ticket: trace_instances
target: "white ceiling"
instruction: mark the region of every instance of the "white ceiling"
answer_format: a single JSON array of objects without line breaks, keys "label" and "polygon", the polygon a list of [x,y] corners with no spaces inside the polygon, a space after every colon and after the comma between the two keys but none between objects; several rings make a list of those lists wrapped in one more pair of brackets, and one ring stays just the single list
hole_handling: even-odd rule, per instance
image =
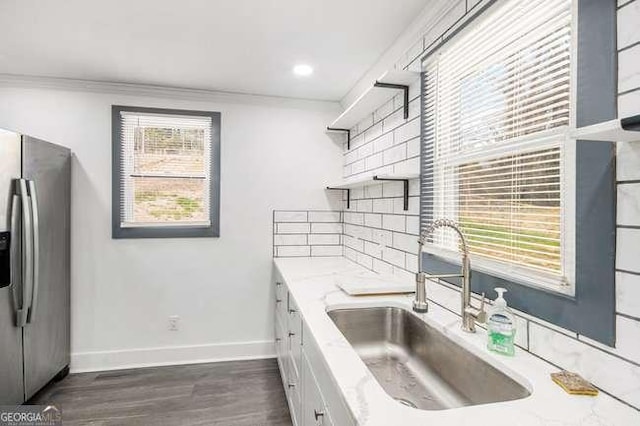
[{"label": "white ceiling", "polygon": [[[376,61],[427,4],[429,0],[86,0],[0,0],[0,73],[31,75],[229,91],[312,99],[339,100]],[[315,74],[307,78],[295,77],[290,69],[300,61],[315,67]]]}]

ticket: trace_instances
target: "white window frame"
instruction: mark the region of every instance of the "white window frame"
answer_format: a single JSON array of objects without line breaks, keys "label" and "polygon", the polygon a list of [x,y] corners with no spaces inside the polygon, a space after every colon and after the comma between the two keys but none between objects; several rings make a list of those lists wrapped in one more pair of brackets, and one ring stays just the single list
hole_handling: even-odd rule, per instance
[{"label": "white window frame", "polygon": [[[531,143],[531,149],[540,150],[546,147],[561,147],[561,257],[563,277],[559,280],[556,275],[550,274],[511,262],[503,262],[476,255],[471,255],[473,269],[494,276],[535,288],[559,293],[570,296],[575,296],[575,264],[576,248],[575,229],[576,207],[576,140],[570,138],[570,129],[575,128],[576,118],[577,54],[578,29],[577,22],[578,5],[576,0],[572,0],[571,11],[570,101],[569,125],[511,140],[509,142],[523,142],[526,148],[510,151],[505,143],[505,155],[515,154],[525,152]],[[460,264],[460,254],[456,251],[427,243],[423,247],[423,252],[432,254],[455,264]],[[454,38],[473,31],[475,22],[473,22],[453,37]],[[467,163],[483,159],[481,155],[467,157],[460,163]],[[499,0],[491,7],[498,7],[509,0]],[[446,43],[428,56],[435,55],[446,47]],[[423,68],[429,58],[423,58]],[[434,187],[437,178],[434,173]],[[490,158],[496,158],[495,152]],[[436,203],[434,196],[434,209]]]}]

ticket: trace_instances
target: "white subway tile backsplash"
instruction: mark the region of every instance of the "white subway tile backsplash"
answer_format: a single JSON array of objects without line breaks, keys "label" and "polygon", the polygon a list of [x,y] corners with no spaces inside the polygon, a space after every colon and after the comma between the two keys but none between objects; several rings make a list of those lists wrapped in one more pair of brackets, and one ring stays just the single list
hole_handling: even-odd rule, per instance
[{"label": "white subway tile backsplash", "polygon": [[381,228],[382,226],[382,215],[380,214],[373,213],[369,214],[365,214],[364,217],[364,225],[368,227],[377,228]]},{"label": "white subway tile backsplash", "polygon": [[345,212],[344,215],[344,222],[347,224],[363,225],[364,223],[364,214],[360,213],[349,212]]},{"label": "white subway tile backsplash", "polygon": [[638,366],[567,336],[531,322],[529,328],[529,346],[531,352],[567,370],[577,372],[603,390],[636,407],[640,407],[640,366]]},{"label": "white subway tile backsplash", "polygon": [[371,270],[373,267],[373,259],[371,256],[358,252],[356,256],[356,262],[361,265]]},{"label": "white subway tile backsplash", "polygon": [[393,265],[401,268],[405,268],[405,253],[401,251],[388,247],[383,250],[383,260],[387,261]]},{"label": "white subway tile backsplash", "polygon": [[387,263],[376,258],[374,258],[373,261],[373,270],[378,273],[381,274],[389,275],[393,274],[393,266]]},{"label": "white subway tile backsplash", "polygon": [[618,269],[640,273],[640,258],[638,255],[638,249],[640,246],[640,229],[624,228],[619,228],[617,232],[616,253],[616,268]]},{"label": "white subway tile backsplash", "polygon": [[386,165],[396,163],[405,159],[406,159],[406,144],[395,146],[391,148],[384,151],[383,160],[383,164]]},{"label": "white subway tile backsplash", "polygon": [[406,219],[404,215],[384,214],[383,217],[383,228],[388,229],[386,230],[405,232],[406,228]]},{"label": "white subway tile backsplash", "polygon": [[420,226],[419,224],[420,220],[418,216],[407,216],[406,223],[406,232],[410,234],[418,236],[419,232]]},{"label": "white subway tile backsplash", "polygon": [[276,228],[278,234],[308,234],[310,231],[310,223],[278,223]]},{"label": "white subway tile backsplash", "polygon": [[357,251],[349,247],[345,246],[344,249],[344,255],[346,258],[355,262],[356,260],[357,255]]},{"label": "white subway tile backsplash", "polygon": [[365,170],[365,161],[364,159],[356,161],[352,164],[351,165],[351,174],[353,175],[364,172]]},{"label": "white subway tile backsplash", "polygon": [[640,113],[640,89],[635,91],[626,93],[618,96],[618,117],[627,117],[636,115]]},{"label": "white subway tile backsplash", "polygon": [[345,164],[350,164],[358,160],[358,151],[356,150],[351,150],[346,153],[345,152],[344,158]]},{"label": "white subway tile backsplash", "polygon": [[617,41],[618,49],[622,49],[636,42],[640,41],[640,27],[637,22],[640,22],[640,2],[636,1],[625,6],[618,10],[617,23],[618,23],[617,32]]},{"label": "white subway tile backsplash", "polygon": [[276,211],[274,214],[274,218],[275,222],[307,222],[307,211]]},{"label": "white subway tile backsplash", "polygon": [[386,133],[380,137],[373,141],[374,147],[374,152],[380,152],[385,150],[393,146],[394,141],[393,138],[393,133],[389,132],[390,133]]},{"label": "white subway tile backsplash", "polygon": [[[617,178],[619,181],[634,180],[640,180],[640,142],[635,142],[631,143],[620,143],[616,144],[617,152],[616,160]],[[640,96],[638,99],[640,105]]]},{"label": "white subway tile backsplash", "polygon": [[358,151],[358,158],[360,159],[364,159],[369,156],[373,154],[373,150],[374,146],[373,142],[368,142],[360,147],[357,151]]},{"label": "white subway tile backsplash", "polygon": [[341,234],[308,234],[308,244],[313,246],[318,245],[341,245]]},{"label": "white subway tile backsplash", "polygon": [[393,99],[391,99],[375,111],[374,110],[373,120],[374,122],[378,122],[385,118],[393,112],[394,108],[394,106]]},{"label": "white subway tile backsplash", "polygon": [[340,223],[311,223],[311,233],[326,233],[330,234],[341,233],[343,232],[343,225]]},{"label": "white subway tile backsplash", "polygon": [[370,185],[365,188],[365,198],[381,198],[382,196],[382,184],[378,184],[376,185]]},{"label": "white subway tile backsplash", "polygon": [[392,246],[393,242],[393,234],[391,231],[384,229],[372,229],[371,236],[371,241],[372,241],[383,246],[383,247]]},{"label": "white subway tile backsplash", "polygon": [[373,170],[379,168],[384,165],[383,164],[383,154],[381,153],[377,153],[365,159],[365,169],[368,171]]},{"label": "white subway tile backsplash", "polygon": [[420,157],[415,157],[410,159],[394,164],[393,169],[394,167],[394,173],[398,175],[408,175],[419,174],[420,170]]},{"label": "white subway tile backsplash", "polygon": [[636,183],[632,184],[621,184],[617,185],[617,225],[640,226],[640,183]]},{"label": "white subway tile backsplash", "polygon": [[400,250],[411,253],[413,252],[417,252],[418,242],[416,236],[403,233],[393,232],[393,247]]},{"label": "white subway tile backsplash", "polygon": [[405,254],[405,269],[414,273],[416,273],[418,268],[418,259],[417,255],[411,254]]},{"label": "white subway tile backsplash", "polygon": [[309,257],[311,254],[310,246],[280,246],[276,248],[277,257]]},{"label": "white subway tile backsplash", "polygon": [[334,246],[324,246],[321,245],[317,246],[311,246],[311,257],[338,256],[342,256],[343,252],[342,246],[338,245]]},{"label": "white subway tile backsplash", "polygon": [[308,234],[290,234],[286,235],[274,235],[274,243],[276,246],[289,245],[307,245],[307,238]]},{"label": "white subway tile backsplash", "polygon": [[618,54],[618,92],[624,92],[640,88],[640,44],[623,51]]},{"label": "white subway tile backsplash", "polygon": [[387,182],[383,184],[383,189],[382,196],[386,198],[395,197],[402,197],[404,192],[404,186],[402,182]]},{"label": "white subway tile backsplash", "polygon": [[356,237],[348,236],[350,235],[345,235],[343,239],[345,246],[357,251],[362,252],[364,249],[364,241]]},{"label": "white subway tile backsplash", "polygon": [[369,199],[364,199],[360,200],[356,200],[356,208],[358,212],[371,212],[372,210],[372,206],[373,200]]},{"label": "white subway tile backsplash", "polygon": [[415,215],[419,215],[419,197],[409,197],[408,202],[408,210],[404,210],[404,198],[394,198],[394,213],[400,214]]},{"label": "white subway tile backsplash", "polygon": [[421,155],[420,154],[420,139],[421,138],[417,137],[413,139],[412,139],[407,142],[407,157],[409,158],[417,156]]},{"label": "white subway tile backsplash", "polygon": [[383,120],[383,128],[384,132],[390,132],[387,134],[393,135],[392,130],[405,123],[406,121],[404,118],[404,113],[402,109],[399,109],[391,115]]},{"label": "white subway tile backsplash", "polygon": [[420,136],[420,125],[421,123],[419,118],[416,118],[399,127],[394,130],[394,140],[395,144],[398,144]]},{"label": "white subway tile backsplash", "polygon": [[386,199],[380,198],[378,199],[373,199],[373,203],[372,208],[373,208],[373,212],[378,213],[392,213],[393,211],[394,204],[393,203],[393,199]]},{"label": "white subway tile backsplash", "polygon": [[381,136],[382,132],[382,124],[381,122],[374,125],[365,131],[364,134],[365,142],[367,143]]},{"label": "white subway tile backsplash", "polygon": [[308,215],[309,217],[309,222],[332,222],[337,223],[342,221],[340,212],[332,211],[310,211]]},{"label": "white subway tile backsplash", "polygon": [[382,256],[382,252],[383,250],[380,244],[373,243],[366,241],[364,243],[364,251],[367,255],[372,256],[377,258],[381,258]]},{"label": "white subway tile backsplash", "polygon": [[640,321],[631,319],[618,315],[616,318],[616,341],[615,348],[610,347],[583,336],[579,336],[579,340],[583,341],[604,351],[634,362],[640,365]]},{"label": "white subway tile backsplash", "polygon": [[630,273],[616,272],[616,311],[619,313],[631,316],[636,318],[640,318],[640,275],[628,274]]}]

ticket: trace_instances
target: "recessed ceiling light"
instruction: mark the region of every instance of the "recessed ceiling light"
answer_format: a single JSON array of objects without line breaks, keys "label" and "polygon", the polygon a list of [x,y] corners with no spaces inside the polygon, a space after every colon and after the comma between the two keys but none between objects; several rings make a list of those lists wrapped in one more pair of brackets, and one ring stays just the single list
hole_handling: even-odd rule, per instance
[{"label": "recessed ceiling light", "polygon": [[303,77],[311,75],[313,73],[313,69],[310,65],[304,64],[299,64],[295,66],[294,65],[293,71],[295,75],[299,76],[303,76]]}]

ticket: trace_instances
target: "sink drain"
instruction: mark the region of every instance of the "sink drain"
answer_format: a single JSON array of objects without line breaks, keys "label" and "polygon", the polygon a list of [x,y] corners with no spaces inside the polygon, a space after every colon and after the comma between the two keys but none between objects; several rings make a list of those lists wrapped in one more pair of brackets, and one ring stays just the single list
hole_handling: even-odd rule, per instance
[{"label": "sink drain", "polygon": [[406,406],[413,408],[417,408],[417,407],[412,401],[402,398],[393,398],[397,401]]}]

